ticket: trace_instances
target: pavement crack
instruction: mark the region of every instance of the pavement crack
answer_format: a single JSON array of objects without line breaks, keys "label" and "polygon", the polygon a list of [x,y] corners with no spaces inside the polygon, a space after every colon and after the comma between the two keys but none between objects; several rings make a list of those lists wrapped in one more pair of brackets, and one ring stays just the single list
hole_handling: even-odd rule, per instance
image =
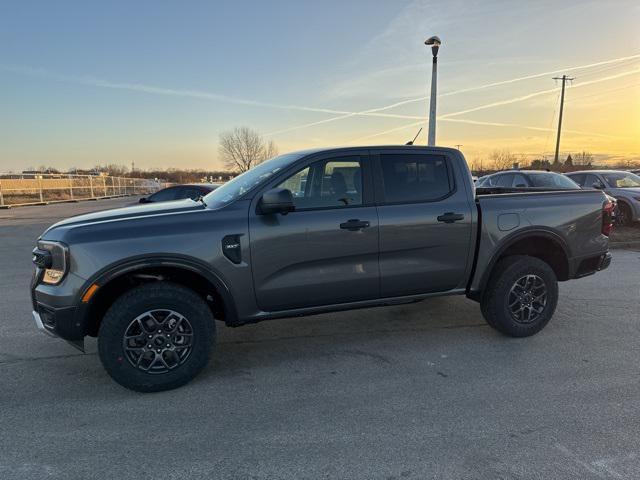
[{"label": "pavement crack", "polygon": [[7,360],[0,360],[0,366],[16,364],[18,363],[33,362],[45,360],[50,360],[70,358],[86,356],[94,356],[98,353],[80,353],[74,354],[56,355],[40,357],[22,357],[15,355],[10,354],[0,353],[0,355],[10,357],[12,357]]}]

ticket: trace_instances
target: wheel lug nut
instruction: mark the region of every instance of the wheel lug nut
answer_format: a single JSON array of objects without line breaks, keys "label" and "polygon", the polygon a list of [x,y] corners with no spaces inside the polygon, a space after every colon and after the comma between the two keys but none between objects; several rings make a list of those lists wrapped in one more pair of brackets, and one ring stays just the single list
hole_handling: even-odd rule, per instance
[{"label": "wheel lug nut", "polygon": [[152,338],[152,335],[148,335],[148,338]]},{"label": "wheel lug nut", "polygon": [[162,351],[159,349],[156,350],[158,354],[159,353]]},{"label": "wheel lug nut", "polygon": [[170,346],[170,344],[167,344],[166,347],[169,348]]},{"label": "wheel lug nut", "polygon": [[150,348],[151,350],[152,346],[150,343],[147,348]]}]

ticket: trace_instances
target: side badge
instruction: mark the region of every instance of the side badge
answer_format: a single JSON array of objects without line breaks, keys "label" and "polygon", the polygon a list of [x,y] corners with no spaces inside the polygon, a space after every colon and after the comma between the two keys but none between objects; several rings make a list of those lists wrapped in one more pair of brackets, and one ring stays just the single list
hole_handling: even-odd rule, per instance
[{"label": "side badge", "polygon": [[237,235],[229,235],[225,236],[222,240],[222,248],[224,256],[234,264],[240,264],[242,260],[240,239],[241,235],[235,234]]}]

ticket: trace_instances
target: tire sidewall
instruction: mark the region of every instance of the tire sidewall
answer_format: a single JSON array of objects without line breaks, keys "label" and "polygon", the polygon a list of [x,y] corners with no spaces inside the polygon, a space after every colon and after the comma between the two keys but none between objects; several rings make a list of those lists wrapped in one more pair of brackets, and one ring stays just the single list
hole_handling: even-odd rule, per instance
[{"label": "tire sidewall", "polygon": [[619,225],[624,226],[630,226],[632,223],[632,216],[633,216],[632,212],[631,207],[623,203],[619,203],[618,207]]},{"label": "tire sidewall", "polygon": [[[520,337],[533,335],[545,327],[552,317],[556,309],[558,298],[558,287],[556,275],[550,266],[537,258],[525,256],[521,256],[506,265],[492,287],[493,291],[490,295],[490,302],[487,313],[492,318],[489,324],[503,333],[511,336]],[[526,324],[517,322],[512,316],[508,306],[509,295],[512,287],[519,279],[530,274],[536,275],[541,278],[547,290],[547,302],[543,311],[535,321]]]},{"label": "tire sidewall", "polygon": [[[210,358],[215,330],[214,320],[206,303],[194,292],[184,287],[169,284],[163,285],[148,284],[134,289],[121,296],[107,312],[101,324],[98,337],[98,347],[100,358],[109,375],[120,384],[129,389],[145,392],[166,390],[179,387],[194,378],[207,364]],[[138,316],[147,311],[157,309],[173,310],[187,318],[193,330],[192,350],[185,362],[168,372],[159,374],[150,374],[142,371],[131,364],[125,354],[123,346],[124,335],[131,322]]]}]

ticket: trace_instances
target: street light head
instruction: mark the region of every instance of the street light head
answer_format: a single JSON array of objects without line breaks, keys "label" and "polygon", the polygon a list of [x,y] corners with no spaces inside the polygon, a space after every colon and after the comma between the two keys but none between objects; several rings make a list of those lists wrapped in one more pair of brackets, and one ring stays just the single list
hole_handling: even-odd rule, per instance
[{"label": "street light head", "polygon": [[439,47],[442,43],[439,37],[437,36],[432,36],[425,41],[425,45],[430,46],[431,46],[433,56],[436,57],[438,53]]},{"label": "street light head", "polygon": [[431,46],[435,45],[438,46],[442,43],[439,37],[437,36],[432,36],[425,41],[425,45]]}]

